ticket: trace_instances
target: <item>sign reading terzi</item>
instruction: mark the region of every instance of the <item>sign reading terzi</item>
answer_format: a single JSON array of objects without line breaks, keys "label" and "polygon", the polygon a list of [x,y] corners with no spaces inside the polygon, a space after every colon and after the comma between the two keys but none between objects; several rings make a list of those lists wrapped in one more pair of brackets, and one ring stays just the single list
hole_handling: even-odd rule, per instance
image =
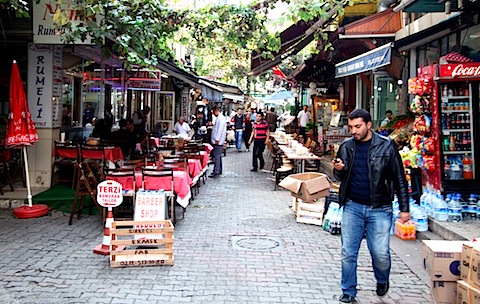
[{"label": "sign reading terzi", "polygon": [[480,78],[480,62],[474,62],[472,63],[450,64],[439,65],[439,77],[444,78],[470,78],[475,77]]},{"label": "sign reading terzi", "polygon": [[389,43],[358,56],[345,61],[335,65],[335,77],[337,78],[357,74],[371,70],[377,68],[391,64],[391,53],[392,45],[393,44]]},{"label": "sign reading terzi", "polygon": [[[82,21],[77,11],[75,10],[76,2],[71,0],[41,0],[33,2],[33,39],[34,43],[43,44],[62,44],[65,42],[61,40],[62,35],[66,32],[66,28],[59,28],[54,24],[53,19],[55,14],[59,15],[60,13],[67,17],[68,21],[75,25],[79,24]],[[91,39],[86,39],[85,41],[77,40],[74,44],[91,44]]]}]

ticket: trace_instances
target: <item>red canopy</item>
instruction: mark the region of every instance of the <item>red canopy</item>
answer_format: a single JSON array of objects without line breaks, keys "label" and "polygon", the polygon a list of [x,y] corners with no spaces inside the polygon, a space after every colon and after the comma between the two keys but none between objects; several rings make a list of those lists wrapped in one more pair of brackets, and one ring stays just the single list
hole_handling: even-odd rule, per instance
[{"label": "red canopy", "polygon": [[17,63],[14,60],[12,67],[12,71],[10,83],[10,95],[9,102],[10,112],[8,118],[8,125],[5,143],[5,147],[9,148],[19,146],[31,145],[38,140],[38,135],[29,110],[23,85],[20,75]]}]

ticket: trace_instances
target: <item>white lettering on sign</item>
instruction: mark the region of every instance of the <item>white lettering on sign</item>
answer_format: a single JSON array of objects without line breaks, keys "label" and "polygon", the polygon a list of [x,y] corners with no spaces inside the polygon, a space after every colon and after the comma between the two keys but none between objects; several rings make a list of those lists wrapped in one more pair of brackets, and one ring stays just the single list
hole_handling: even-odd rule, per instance
[{"label": "white lettering on sign", "polygon": [[97,186],[97,201],[101,206],[106,207],[116,207],[120,205],[123,201],[122,188],[121,184],[115,181],[111,180],[106,180],[102,182]]},{"label": "white lettering on sign", "polygon": [[456,66],[452,72],[452,77],[460,77],[464,76],[473,77],[480,76],[480,66],[472,67],[464,67],[464,65],[462,64],[460,64]]}]

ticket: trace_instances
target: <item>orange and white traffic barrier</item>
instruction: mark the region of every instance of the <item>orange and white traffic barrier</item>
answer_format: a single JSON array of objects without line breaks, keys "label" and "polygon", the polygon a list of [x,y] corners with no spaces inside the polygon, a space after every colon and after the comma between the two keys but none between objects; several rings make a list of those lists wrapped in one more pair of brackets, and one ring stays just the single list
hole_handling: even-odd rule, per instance
[{"label": "orange and white traffic barrier", "polygon": [[104,229],[104,234],[102,244],[97,245],[93,250],[93,252],[98,254],[105,255],[109,255],[110,253],[110,245],[111,237],[110,230],[112,222],[114,221],[113,216],[113,212],[111,207],[108,208],[107,216]]}]

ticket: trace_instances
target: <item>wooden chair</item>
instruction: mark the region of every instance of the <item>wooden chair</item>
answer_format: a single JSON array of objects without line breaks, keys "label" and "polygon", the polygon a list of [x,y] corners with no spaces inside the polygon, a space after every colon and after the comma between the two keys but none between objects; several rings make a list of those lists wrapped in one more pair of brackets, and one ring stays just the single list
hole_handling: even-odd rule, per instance
[{"label": "wooden chair", "polygon": [[[54,141],[54,159],[52,164],[51,183],[52,187],[56,183],[62,182],[65,183],[71,183],[73,188],[75,187],[75,183],[78,176],[77,167],[74,165],[80,161],[80,154],[79,145],[75,143],[63,143]],[[73,172],[73,176],[69,175],[62,179],[62,170],[66,168],[70,168]],[[58,178],[55,178],[55,168],[58,168]]]},{"label": "wooden chair", "polygon": [[[98,181],[96,177],[97,174],[92,170],[87,162],[83,162],[79,163],[74,164],[77,169],[78,174],[76,191],[73,205],[69,220],[69,225],[72,225],[73,218],[77,213],[77,219],[81,219],[81,213],[85,208],[89,207],[89,214],[92,215],[92,210],[94,205],[98,208],[101,214],[103,219],[105,220],[103,208],[98,204],[96,196],[97,192]],[[84,205],[86,196],[90,196],[92,200],[92,204],[88,206]],[[77,208],[79,201],[80,199],[80,204]]]},{"label": "wooden chair", "polygon": [[161,168],[143,167],[142,170],[142,188],[145,190],[159,190],[159,188],[155,186],[155,180],[166,179],[170,185],[170,190],[164,190],[169,200],[168,208],[169,218],[174,223],[176,222],[175,209],[175,205],[174,178],[172,169]]},{"label": "wooden chair", "polygon": [[133,217],[135,202],[136,185],[135,176],[135,167],[131,167],[127,169],[127,166],[122,168],[114,169],[105,169],[105,180],[112,180],[117,182],[122,185],[122,196],[127,199],[132,203],[130,204],[123,202],[119,207],[115,208],[115,213],[121,213],[124,215],[130,215],[129,218],[133,219]]},{"label": "wooden chair", "polygon": [[80,145],[80,161],[84,161],[84,160],[89,162],[94,161],[98,163],[102,166],[107,167],[105,154],[104,147],[103,145],[93,145],[83,144],[85,145]]}]

